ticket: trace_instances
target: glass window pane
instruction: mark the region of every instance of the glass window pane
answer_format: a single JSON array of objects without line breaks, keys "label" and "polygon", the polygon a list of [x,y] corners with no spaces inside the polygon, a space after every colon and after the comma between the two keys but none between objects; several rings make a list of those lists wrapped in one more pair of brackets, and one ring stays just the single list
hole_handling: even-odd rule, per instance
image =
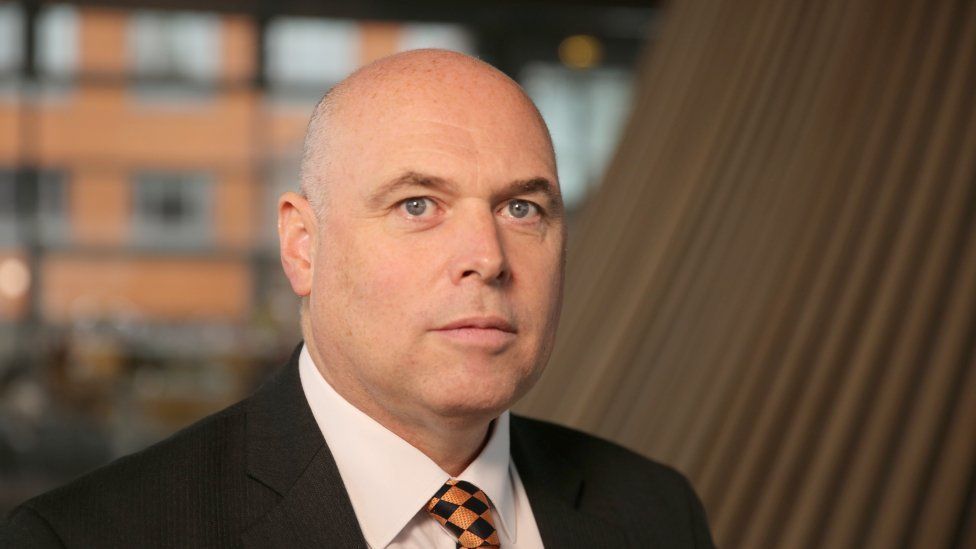
[{"label": "glass window pane", "polygon": [[58,77],[69,77],[73,75],[76,69],[78,48],[77,43],[78,38],[77,25],[78,19],[76,9],[72,6],[58,5],[45,7],[41,12],[38,18],[37,51],[38,70],[43,75]]},{"label": "glass window pane", "polygon": [[140,99],[181,100],[209,97],[214,93],[220,71],[221,55],[220,18],[214,14],[187,12],[171,12],[137,11],[131,17],[128,29],[128,44],[133,70],[136,76],[135,92]]},{"label": "glass window pane", "polygon": [[[43,242],[61,241],[67,235],[66,226],[65,174],[62,170],[42,169],[37,174],[37,213],[39,236]],[[19,224],[23,222],[32,223],[31,219],[18,220],[19,216],[27,215],[28,211],[18,211],[26,201],[30,203],[30,198],[22,196],[18,197],[18,193],[32,190],[17,187],[17,170],[11,167],[0,168],[0,243],[12,243],[23,227]],[[28,231],[32,225],[28,225]]]},{"label": "glass window pane", "polygon": [[308,89],[310,93],[323,94],[326,87],[333,85],[357,68],[359,59],[359,29],[356,23],[349,21],[303,18],[282,17],[271,21],[267,31],[267,69],[271,86],[278,88],[291,86]]},{"label": "glass window pane", "polygon": [[23,15],[19,5],[8,3],[0,3],[0,75],[14,71],[22,66]]},{"label": "glass window pane", "polygon": [[0,220],[12,218],[15,213],[15,193],[16,173],[14,169],[9,167],[0,168]]},{"label": "glass window pane", "polygon": [[135,71],[138,75],[204,81],[216,79],[219,71],[220,54],[219,31],[219,18],[211,14],[180,12],[143,12],[135,12],[132,17],[129,36]]},{"label": "glass window pane", "polygon": [[590,187],[598,184],[608,161],[616,146],[623,123],[630,107],[631,79],[626,69],[604,68],[580,71],[549,63],[532,63],[523,70],[520,81],[541,112],[549,128],[554,144],[561,187],[565,203],[570,208],[578,206],[585,197]]},{"label": "glass window pane", "polygon": [[0,167],[0,245],[9,245],[16,242],[19,234],[16,207],[16,171],[13,167],[7,166],[5,167]]},{"label": "glass window pane", "polygon": [[9,165],[0,168],[0,245],[9,245],[17,243],[21,236],[17,218],[17,169]]},{"label": "glass window pane", "polygon": [[427,23],[413,23],[403,25],[400,36],[399,47],[401,51],[426,48],[435,48],[453,50],[471,55],[475,54],[474,40],[468,31],[463,27],[458,25]]},{"label": "glass window pane", "polygon": [[196,172],[142,172],[135,175],[133,223],[133,234],[138,244],[150,247],[197,247],[211,244],[212,232],[212,196],[213,178],[208,174]]},{"label": "glass window pane", "polygon": [[68,236],[68,228],[66,188],[67,175],[63,170],[45,169],[38,174],[39,191],[38,196],[38,213],[40,236],[43,242],[51,244],[64,242]]}]

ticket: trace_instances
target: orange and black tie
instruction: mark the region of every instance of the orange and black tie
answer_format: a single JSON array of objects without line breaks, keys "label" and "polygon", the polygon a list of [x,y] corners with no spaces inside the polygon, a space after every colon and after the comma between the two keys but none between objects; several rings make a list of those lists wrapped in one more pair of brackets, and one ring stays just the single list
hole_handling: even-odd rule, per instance
[{"label": "orange and black tie", "polygon": [[484,492],[469,482],[450,478],[436,493],[429,502],[426,509],[430,515],[448,529],[457,539],[457,547],[469,549],[476,548],[498,548],[500,544],[490,511],[489,501]]}]

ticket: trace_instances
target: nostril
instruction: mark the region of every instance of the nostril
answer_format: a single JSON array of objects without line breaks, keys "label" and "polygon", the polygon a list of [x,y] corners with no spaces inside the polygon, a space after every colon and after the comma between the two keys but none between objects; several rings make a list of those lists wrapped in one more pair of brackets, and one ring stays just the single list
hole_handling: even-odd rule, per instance
[{"label": "nostril", "polygon": [[463,279],[473,275],[486,280],[487,281],[493,281],[504,282],[509,279],[509,271],[506,269],[500,270],[493,275],[485,276],[488,273],[484,273],[476,269],[464,270],[460,278]]}]

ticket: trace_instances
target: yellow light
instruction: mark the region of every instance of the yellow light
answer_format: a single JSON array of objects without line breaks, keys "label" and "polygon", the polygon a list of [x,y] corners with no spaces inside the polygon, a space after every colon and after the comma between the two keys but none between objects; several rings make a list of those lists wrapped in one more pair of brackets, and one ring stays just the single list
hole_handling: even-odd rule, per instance
[{"label": "yellow light", "polygon": [[21,259],[15,258],[8,258],[0,262],[0,294],[10,299],[17,299],[24,295],[30,286],[30,274],[25,264]]},{"label": "yellow light", "polygon": [[560,43],[558,51],[561,62],[568,67],[576,69],[589,69],[599,64],[603,56],[602,45],[598,39],[589,35],[574,35],[566,38]]}]

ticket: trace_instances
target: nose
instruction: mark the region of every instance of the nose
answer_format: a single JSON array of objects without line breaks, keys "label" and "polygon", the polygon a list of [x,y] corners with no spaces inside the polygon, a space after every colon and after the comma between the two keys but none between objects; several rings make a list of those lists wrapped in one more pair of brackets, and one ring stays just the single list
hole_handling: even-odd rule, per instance
[{"label": "nose", "polygon": [[458,219],[453,245],[454,251],[454,260],[450,270],[453,284],[459,284],[468,279],[478,279],[487,284],[500,285],[505,283],[512,277],[497,224],[492,211],[471,213]]}]

